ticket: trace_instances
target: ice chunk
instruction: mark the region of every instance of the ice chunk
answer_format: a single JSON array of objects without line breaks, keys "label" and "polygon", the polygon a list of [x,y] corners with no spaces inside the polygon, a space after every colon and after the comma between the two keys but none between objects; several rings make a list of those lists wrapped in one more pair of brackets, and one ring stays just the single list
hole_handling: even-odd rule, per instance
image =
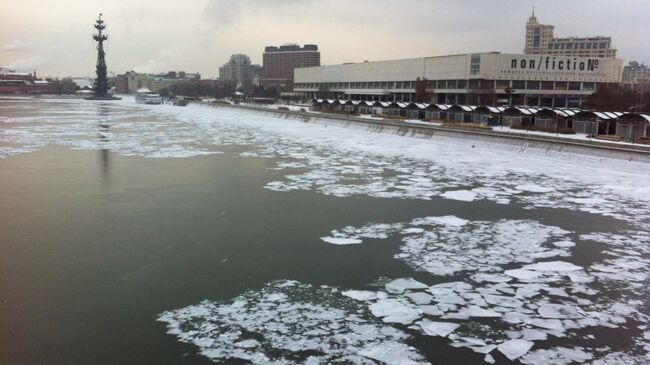
[{"label": "ice chunk", "polygon": [[353,299],[361,301],[368,301],[377,299],[377,293],[372,291],[358,290],[350,290],[346,291],[343,291],[342,294]]},{"label": "ice chunk", "polygon": [[543,187],[538,185],[532,184],[524,184],[520,185],[516,185],[515,189],[523,191],[540,193],[551,192],[555,190],[555,189],[548,187]]},{"label": "ice chunk", "polygon": [[405,290],[418,289],[425,289],[429,287],[425,284],[419,282],[412,278],[400,278],[392,281],[386,284],[385,287],[388,292],[395,294],[402,294]]},{"label": "ice chunk", "polygon": [[465,225],[470,221],[451,215],[445,216],[434,216],[416,219],[411,222],[411,224],[416,225],[435,225],[437,224],[458,227]]},{"label": "ice chunk", "polygon": [[582,316],[578,311],[576,307],[568,305],[552,304],[545,304],[538,307],[538,312],[542,318],[554,318],[558,319],[563,318],[581,318]]},{"label": "ice chunk", "polygon": [[362,239],[354,238],[330,237],[321,237],[320,239],[325,242],[336,245],[343,245],[360,244],[364,241],[360,240]]},{"label": "ice chunk", "polygon": [[522,269],[515,269],[511,270],[506,270],[504,273],[509,276],[513,277],[520,280],[531,280],[536,279],[539,277],[540,273],[535,271]]},{"label": "ice chunk", "polygon": [[387,343],[389,344],[384,344],[367,347],[359,351],[359,355],[371,359],[376,360],[382,363],[392,365],[405,365],[428,364],[421,355],[418,354],[414,348],[401,343]]},{"label": "ice chunk", "polygon": [[564,327],[562,323],[559,319],[533,319],[531,322],[532,325],[542,328],[545,328],[550,330],[554,330],[563,331]]},{"label": "ice chunk", "polygon": [[422,312],[419,310],[406,305],[396,299],[392,299],[382,299],[370,305],[369,308],[372,314],[378,317],[383,317],[383,321],[387,323],[394,323],[409,324],[421,317]]},{"label": "ice chunk", "polygon": [[533,342],[521,339],[512,339],[502,343],[497,346],[498,350],[505,355],[508,359],[513,360],[517,359],[525,354],[531,349],[534,344]]},{"label": "ice chunk", "polygon": [[420,305],[430,303],[433,297],[431,295],[421,292],[417,292],[413,293],[407,293],[406,296],[407,297],[414,303]]},{"label": "ice chunk", "polygon": [[415,234],[424,232],[424,229],[420,228],[408,228],[401,231],[402,234]]},{"label": "ice chunk", "polygon": [[503,315],[502,314],[494,311],[485,309],[477,306],[469,306],[466,311],[469,316],[472,317],[500,317]]},{"label": "ice chunk", "polygon": [[440,195],[441,196],[447,199],[457,200],[461,201],[470,202],[476,199],[477,193],[467,190],[456,190],[454,191],[448,191]]},{"label": "ice chunk", "polygon": [[513,280],[511,279],[513,278],[499,274],[480,273],[473,276],[472,279],[477,282],[491,282],[495,283],[506,282]]},{"label": "ice chunk", "polygon": [[573,264],[568,262],[560,261],[550,261],[546,262],[542,262],[523,266],[523,269],[529,270],[555,272],[570,272],[582,270],[582,267]]},{"label": "ice chunk", "polygon": [[460,325],[456,323],[448,322],[440,322],[432,321],[425,319],[416,323],[422,328],[424,333],[430,336],[438,336],[445,337],[457,329]]},{"label": "ice chunk", "polygon": [[548,335],[544,332],[539,330],[533,329],[528,329],[528,328],[522,330],[523,339],[532,341],[539,340],[546,340]]},{"label": "ice chunk", "polygon": [[570,248],[575,246],[575,243],[571,241],[563,240],[565,241],[558,241],[553,243],[554,246],[562,248]]}]

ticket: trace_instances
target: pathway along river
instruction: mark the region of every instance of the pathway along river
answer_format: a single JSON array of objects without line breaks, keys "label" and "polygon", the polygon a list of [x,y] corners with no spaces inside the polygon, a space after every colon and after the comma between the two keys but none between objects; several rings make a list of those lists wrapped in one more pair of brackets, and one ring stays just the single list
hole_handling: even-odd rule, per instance
[{"label": "pathway along river", "polygon": [[483,362],[637,364],[649,363],[650,342],[648,281],[650,270],[650,165],[571,154],[549,154],[523,148],[444,138],[416,139],[328,125],[310,124],[249,111],[193,105],[186,107],[136,105],[131,98],[115,102],[93,102],[71,99],[0,100],[0,362],[11,364],[154,364],[253,363],[257,364],[396,363],[474,364]]}]

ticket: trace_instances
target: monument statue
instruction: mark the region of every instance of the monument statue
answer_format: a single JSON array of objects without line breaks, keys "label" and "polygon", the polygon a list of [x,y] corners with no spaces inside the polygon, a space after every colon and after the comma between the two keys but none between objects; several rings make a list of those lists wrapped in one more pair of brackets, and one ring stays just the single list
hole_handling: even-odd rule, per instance
[{"label": "monument statue", "polygon": [[106,27],[101,12],[94,26],[98,33],[93,35],[93,39],[98,42],[97,51],[98,50],[96,68],[96,78],[93,86],[94,96],[87,99],[91,100],[117,100],[121,99],[108,94],[109,87],[104,47],[103,46],[103,42],[107,40],[108,36],[102,33]]}]

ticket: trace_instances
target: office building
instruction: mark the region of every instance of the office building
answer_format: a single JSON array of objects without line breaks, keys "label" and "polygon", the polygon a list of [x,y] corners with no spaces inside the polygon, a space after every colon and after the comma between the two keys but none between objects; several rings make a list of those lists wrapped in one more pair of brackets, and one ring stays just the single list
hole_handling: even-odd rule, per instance
[{"label": "office building", "polygon": [[288,87],[293,83],[294,69],[298,68],[307,67],[320,66],[320,53],[317,45],[307,44],[302,47],[295,44],[287,44],[279,47],[273,46],[267,46],[263,55],[262,76],[262,85],[267,86],[272,86]]},{"label": "office building", "polygon": [[533,9],[533,13],[526,25],[526,30],[524,54],[529,54],[595,58],[616,58],[617,49],[613,48],[611,37],[598,36],[588,37],[572,37],[558,38],[554,37],[554,25],[539,24]]},{"label": "office building", "polygon": [[359,100],[404,101],[414,101],[417,79],[426,80],[426,88],[432,96],[431,102],[445,104],[490,105],[507,104],[556,107],[578,107],[589,94],[593,93],[599,83],[620,83],[622,78],[623,61],[619,59],[593,59],[559,56],[542,56],[493,52],[347,64],[295,69],[294,90],[310,98],[324,97]]}]

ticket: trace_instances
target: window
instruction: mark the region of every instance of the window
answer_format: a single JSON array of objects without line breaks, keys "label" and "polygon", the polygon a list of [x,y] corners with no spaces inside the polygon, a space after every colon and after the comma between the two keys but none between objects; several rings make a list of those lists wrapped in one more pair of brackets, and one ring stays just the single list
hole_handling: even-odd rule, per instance
[{"label": "window", "polygon": [[496,83],[496,88],[499,89],[505,89],[509,87],[509,81],[507,80],[497,80]]},{"label": "window", "polygon": [[553,81],[542,81],[541,84],[541,89],[544,90],[553,90],[554,85]]},{"label": "window", "polygon": [[555,90],[567,90],[567,83],[565,82],[555,82]]},{"label": "window", "polygon": [[580,49],[585,49],[585,43],[580,43]]},{"label": "window", "polygon": [[448,80],[447,83],[447,88],[450,89],[455,89],[457,88],[457,84],[456,80]]},{"label": "window", "polygon": [[470,74],[473,75],[480,73],[480,55],[476,54],[472,54],[471,56],[470,65]]},{"label": "window", "polygon": [[587,47],[585,48],[590,49],[592,48],[592,43],[587,43]]},{"label": "window", "polygon": [[580,90],[580,83],[578,82],[569,82],[569,85],[567,89],[577,91],[575,90]]},{"label": "window", "polygon": [[467,81],[465,80],[458,80],[457,88],[459,89],[463,89],[467,88]]},{"label": "window", "polygon": [[566,49],[572,49],[573,47],[573,43],[567,43],[566,45]]},{"label": "window", "polygon": [[605,42],[601,42],[600,44],[600,48],[603,49],[607,48],[607,43]]},{"label": "window", "polygon": [[438,80],[437,83],[437,84],[436,88],[441,89],[445,89],[446,87],[446,81],[442,80]]},{"label": "window", "polygon": [[595,84],[592,82],[584,82],[583,85],[583,90],[587,90],[592,91],[590,90],[595,90]]},{"label": "window", "polygon": [[512,83],[512,88],[516,90],[526,89],[525,88],[525,81],[515,80],[513,80]]},{"label": "window", "polygon": [[539,90],[540,88],[540,82],[536,81],[527,81],[526,89],[531,90]]}]

